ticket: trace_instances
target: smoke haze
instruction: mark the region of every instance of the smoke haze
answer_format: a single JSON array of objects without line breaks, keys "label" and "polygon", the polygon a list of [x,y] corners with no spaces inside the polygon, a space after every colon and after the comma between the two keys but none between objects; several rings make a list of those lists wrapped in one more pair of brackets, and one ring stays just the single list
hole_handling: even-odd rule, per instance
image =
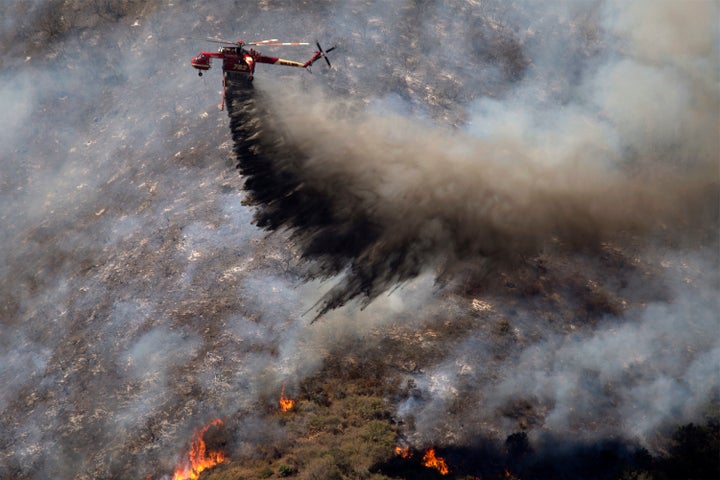
[{"label": "smoke haze", "polygon": [[[684,16],[672,17],[673,4],[652,7],[670,10],[657,20],[666,23],[638,38],[625,23],[633,25],[635,10],[622,14],[613,6],[574,13],[575,19],[559,19],[594,39],[579,49],[608,45],[608,51],[571,55],[584,57],[574,74],[578,84],[567,85],[550,98],[540,89],[565,62],[542,56],[502,99],[479,97],[463,107],[464,126],[455,129],[391,112],[382,99],[368,110],[312,91],[268,97],[258,104],[272,103],[272,128],[286,127],[287,145],[258,147],[262,140],[245,143],[263,132],[259,125],[234,127],[240,169],[249,179],[245,187],[256,195],[258,225],[273,228],[290,225],[306,256],[322,258],[315,273],[326,276],[348,271],[347,277],[323,299],[320,315],[358,296],[370,301],[382,292],[428,268],[444,272],[463,262],[485,258],[491,263],[512,261],[551,248],[587,248],[629,232],[646,238],[673,224],[665,238],[680,230],[683,235],[717,218],[717,92],[710,87],[714,63],[703,55],[714,50],[718,31],[706,22],[704,39],[695,33],[686,50],[659,41],[652,52],[647,51],[655,36],[664,36],[665,30],[694,29]],[[538,44],[545,48],[556,32],[532,33]],[[414,105],[392,97],[391,108],[413,111]],[[238,115],[257,114],[258,107],[242,107]],[[697,5],[697,17],[707,14],[708,4]],[[467,79],[462,87],[471,91],[475,86]],[[428,57],[447,59],[431,49]],[[611,50],[617,45],[629,53]]]},{"label": "smoke haze", "polygon": [[[193,429],[214,417],[226,417],[231,458],[252,458],[269,448],[288,448],[289,430],[265,417],[282,387],[300,396],[305,380],[340,363],[372,359],[393,375],[387,400],[405,441],[419,449],[432,443],[474,452],[479,438],[502,438],[521,430],[545,453],[559,436],[580,441],[627,440],[661,453],[662,433],[682,422],[699,422],[720,391],[718,212],[719,55],[718,6],[712,1],[562,2],[321,2],[309,7],[281,1],[124,2],[20,1],[10,1],[0,25],[0,162],[0,324],[0,478],[163,478],[171,473]],[[252,90],[231,89],[227,116],[216,109],[221,88],[219,65],[200,80],[187,62],[213,38],[312,40],[339,47],[331,54],[334,70],[316,63],[313,74],[260,64]],[[301,60],[309,50],[270,53]]]}]

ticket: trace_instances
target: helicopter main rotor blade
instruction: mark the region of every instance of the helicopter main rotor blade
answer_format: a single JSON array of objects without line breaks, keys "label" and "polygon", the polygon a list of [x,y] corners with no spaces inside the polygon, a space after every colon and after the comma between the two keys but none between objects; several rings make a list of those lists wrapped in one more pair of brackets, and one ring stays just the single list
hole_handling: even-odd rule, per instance
[{"label": "helicopter main rotor blade", "polygon": [[249,45],[259,45],[268,44],[280,41],[277,39],[269,39],[268,40],[256,41],[246,43]]},{"label": "helicopter main rotor blade", "polygon": [[311,45],[307,42],[281,42],[277,39],[271,39],[259,41],[249,42],[245,42],[241,40],[235,41],[231,41],[222,39],[214,38],[208,38],[207,41],[223,44],[232,45],[251,45],[274,46],[298,46]]},{"label": "helicopter main rotor blade", "polygon": [[274,43],[248,43],[248,45],[254,45],[275,46],[299,46],[310,45],[310,43],[306,42],[276,42]]},{"label": "helicopter main rotor blade", "polygon": [[232,45],[238,45],[244,42],[240,41],[229,41],[221,39],[208,38],[207,41],[209,41],[215,43],[225,44]]}]

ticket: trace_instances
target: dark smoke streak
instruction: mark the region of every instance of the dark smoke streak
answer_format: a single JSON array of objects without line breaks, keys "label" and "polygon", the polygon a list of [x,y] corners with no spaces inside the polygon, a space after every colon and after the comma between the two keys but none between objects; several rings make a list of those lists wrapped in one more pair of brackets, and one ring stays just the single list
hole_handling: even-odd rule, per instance
[{"label": "dark smoke streak", "polygon": [[229,114],[239,169],[255,211],[255,223],[266,230],[289,229],[302,257],[310,261],[307,276],[326,278],[344,274],[319,303],[318,317],[355,299],[365,306],[380,294],[427,271],[434,271],[442,282],[455,277],[471,263],[485,275],[515,269],[543,251],[596,251],[603,241],[638,241],[660,229],[663,223],[683,224],[682,235],[691,238],[700,224],[716,222],[717,184],[704,166],[678,178],[671,169],[658,168],[658,178],[647,180],[647,167],[634,172],[623,169],[611,173],[590,164],[547,167],[534,164],[519,145],[484,142],[462,133],[394,116],[375,115],[345,102],[332,102],[316,91],[304,91],[296,98],[280,101],[253,87],[234,85],[230,90]]},{"label": "dark smoke streak", "polygon": [[[328,365],[356,365],[330,379],[328,393],[382,381],[386,393],[389,369],[416,383],[422,402],[405,402],[388,393],[411,446],[435,444],[453,463],[482,450],[473,435],[504,435],[525,427],[540,458],[567,460],[541,438],[547,430],[578,442],[631,437],[647,448],[665,448],[662,427],[673,422],[701,422],[705,404],[718,388],[717,299],[717,63],[716,42],[706,49],[701,19],[717,18],[715,3],[674,3],[574,2],[389,2],[357,0],[318,2],[216,0],[208,2],[9,0],[1,21],[0,126],[0,325],[0,479],[168,478],[194,428],[209,418],[227,415],[237,461],[293,452],[294,436],[267,417],[284,382],[295,388]],[[463,219],[469,205],[490,205],[436,186],[461,177],[467,194],[477,176],[447,170],[447,161],[411,189],[419,171],[412,158],[451,159],[417,148],[388,176],[386,158],[367,149],[377,143],[401,151],[434,134],[450,137],[460,131],[476,139],[534,137],[529,147],[602,152],[615,133],[630,132],[615,144],[624,170],[648,175],[647,190],[674,193],[665,202],[683,211],[708,214],[704,241],[686,234],[687,219],[668,216],[658,230],[679,244],[644,247],[656,239],[650,234],[603,247],[600,254],[565,256],[552,224],[492,235]],[[237,152],[233,152],[226,117],[215,110],[221,80],[216,69],[200,81],[187,62],[208,36],[338,41],[332,70],[286,71],[290,80],[274,87],[270,82],[285,70],[269,66],[258,73],[255,93],[237,93]],[[362,302],[423,270],[457,279],[455,268],[472,258],[484,268],[555,247],[559,250],[485,281],[433,296],[431,274],[364,309],[340,308],[312,326],[301,315],[317,298],[318,281],[302,285],[293,263],[297,250],[310,261],[301,263],[309,277],[345,275],[322,303],[320,312],[354,299]],[[588,209],[560,202],[565,240],[581,251],[627,224],[586,221]],[[656,166],[677,161],[679,173],[691,172],[711,183],[706,196],[685,185],[695,202],[675,187],[686,175],[655,184]],[[297,103],[293,78],[331,85],[361,108],[306,91]],[[239,176],[231,167],[238,155],[254,209],[243,208]],[[657,226],[653,208],[639,208],[629,222]],[[264,228],[278,232],[270,239],[249,225],[252,213]],[[618,187],[609,195],[617,205],[633,205]],[[601,258],[614,249],[623,260],[614,268]],[[707,437],[689,428],[685,436],[711,446]],[[711,13],[683,18],[684,13],[705,5]],[[607,7],[617,8],[619,18],[601,22]],[[685,20],[691,34],[662,20]],[[630,50],[614,49],[606,29]],[[483,186],[490,192],[501,176],[489,176]],[[436,232],[456,232],[469,226],[456,241]],[[609,56],[626,60],[618,65],[599,65]],[[622,35],[627,30],[643,41],[639,46]],[[710,155],[713,169],[695,169]],[[378,179],[389,189],[378,195]]]},{"label": "dark smoke streak", "polygon": [[[300,244],[303,257],[315,261],[308,275],[326,278],[339,274],[350,264],[351,275],[342,288],[336,287],[326,297],[320,311],[320,315],[347,302],[358,295],[364,295],[369,301],[392,283],[414,277],[419,271],[410,272],[402,268],[404,253],[391,260],[384,259],[371,263],[364,262],[370,249],[380,236],[380,227],[364,214],[345,216],[338,208],[333,196],[303,181],[297,173],[307,159],[305,152],[297,149],[282,134],[281,119],[267,111],[265,95],[250,84],[238,79],[231,79],[228,84],[228,110],[238,162],[237,168],[245,178],[244,189],[248,192],[247,203],[256,207],[254,221],[260,227],[271,231],[286,228],[293,229],[292,239]],[[393,274],[394,270],[406,273]]]}]

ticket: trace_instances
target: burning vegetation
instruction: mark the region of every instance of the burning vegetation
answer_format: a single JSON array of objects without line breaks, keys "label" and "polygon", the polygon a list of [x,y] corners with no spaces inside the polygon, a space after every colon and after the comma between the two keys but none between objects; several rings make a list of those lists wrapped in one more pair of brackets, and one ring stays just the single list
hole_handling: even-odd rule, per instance
[{"label": "burning vegetation", "polygon": [[412,457],[412,453],[409,446],[402,447],[398,446],[396,446],[394,450],[396,454],[402,458],[407,459]]},{"label": "burning vegetation", "polygon": [[290,398],[286,397],[285,392],[285,386],[283,385],[280,396],[279,400],[280,412],[289,412],[294,408],[295,404],[295,400]]},{"label": "burning vegetation", "polygon": [[[3,76],[1,212],[4,248],[0,262],[0,479],[143,478],[164,471],[166,479],[236,480],[240,478],[363,479],[575,478],[610,480],[718,479],[720,442],[718,365],[717,81],[717,2],[646,2],[624,9],[620,0],[563,4],[498,0],[451,2],[290,2],[196,2],[17,0],[2,14]],[[288,101],[296,85],[267,72],[229,105],[233,144],[228,138],[227,118],[213,114],[216,98],[182,77],[157,94],[209,30],[239,36],[238,24],[269,34],[283,24],[293,37],[345,36],[336,70],[302,79],[303,85],[330,83],[349,104],[335,104],[332,95],[301,95],[310,105]],[[324,278],[347,273],[319,306],[326,315],[312,325],[302,311],[318,299],[316,285],[296,287],[306,278]],[[175,472],[175,434],[211,411],[223,417],[196,430]],[[674,218],[675,205],[683,214],[708,213],[707,231],[694,238],[692,222]],[[432,292],[414,281],[438,271],[444,280]],[[272,383],[267,378],[293,378],[290,399]],[[512,166],[536,153],[540,171]],[[699,204],[707,178],[713,209]],[[646,180],[666,177],[659,167],[678,167],[664,184]],[[706,155],[714,166],[710,172],[692,162]],[[585,160],[601,168],[583,179]],[[258,226],[278,233],[267,237],[250,225],[253,215]],[[283,123],[294,128],[285,139],[277,135]],[[443,446],[424,452],[404,445]]]},{"label": "burning vegetation", "polygon": [[226,460],[226,456],[224,452],[220,450],[208,450],[204,437],[205,433],[212,428],[217,428],[223,425],[222,420],[216,419],[211,422],[200,429],[196,429],[193,434],[191,444],[187,456],[174,471],[173,480],[195,480],[199,478],[201,473],[206,470],[216,466]]},{"label": "burning vegetation", "polygon": [[426,450],[422,460],[424,466],[430,468],[436,469],[439,473],[443,475],[448,475],[449,471],[447,464],[443,458],[436,455],[434,448],[431,447]]},{"label": "burning vegetation", "polygon": [[[434,447],[428,447],[424,453],[421,462],[424,467],[436,470],[438,472],[443,476],[449,474],[449,468],[444,458],[437,456],[436,452]],[[394,449],[395,454],[399,457],[405,460],[411,460],[414,456],[413,452],[409,446],[396,446]]]}]

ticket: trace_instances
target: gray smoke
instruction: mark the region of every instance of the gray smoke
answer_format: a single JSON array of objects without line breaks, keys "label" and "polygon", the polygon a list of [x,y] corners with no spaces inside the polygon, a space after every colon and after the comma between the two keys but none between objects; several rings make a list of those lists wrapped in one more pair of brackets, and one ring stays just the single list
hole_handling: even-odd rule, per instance
[{"label": "gray smoke", "polygon": [[[480,95],[464,106],[465,125],[454,129],[399,113],[413,111],[413,104],[398,109],[396,97],[366,109],[351,102],[335,100],[311,89],[280,96],[267,94],[262,102],[271,103],[274,129],[283,126],[288,145],[255,160],[244,159],[257,147],[238,146],[241,170],[251,178],[245,187],[252,192],[259,210],[257,223],[267,228],[291,227],[303,254],[318,261],[312,275],[325,276],[348,273],[322,300],[320,315],[357,297],[366,304],[387,289],[426,270],[447,274],[464,262],[485,259],[488,266],[513,262],[549,249],[592,248],[605,241],[623,241],[622,235],[635,234],[633,241],[657,237],[661,229],[666,238],[686,235],[717,219],[717,92],[711,80],[717,62],[706,54],[715,50],[715,25],[706,23],[702,39],[684,16],[658,15],[668,24],[639,37],[625,25],[638,12],[617,12],[611,3],[600,9],[595,4],[585,12],[575,5],[554,13],[571,34],[535,30],[538,26],[530,25],[526,33],[544,49],[522,79],[499,99]],[[665,36],[665,30],[693,29],[694,41],[680,52],[662,42],[654,43],[652,36]],[[547,91],[562,67],[577,69],[575,81]],[[576,49],[594,49],[588,54],[566,47],[579,33],[591,38]],[[234,132],[237,146],[255,133],[240,127]],[[709,4],[698,4],[694,15],[704,17]],[[577,64],[566,66],[567,56],[580,57]],[[290,91],[286,81],[269,89]],[[669,4],[652,6],[653,11],[675,8]],[[428,57],[448,59],[431,48]],[[530,40],[521,36],[516,40],[521,46]],[[466,80],[466,90],[476,85]]]},{"label": "gray smoke", "polygon": [[[365,306],[391,287],[429,270],[447,280],[471,261],[512,282],[526,281],[518,261],[567,257],[575,261],[573,277],[556,265],[556,270],[610,304],[599,316],[620,315],[624,323],[590,330],[578,319],[564,319],[563,329],[579,330],[569,338],[555,326],[540,334],[535,303],[513,310],[498,305],[487,309],[490,322],[511,314],[516,339],[506,346],[514,367],[482,369],[494,363],[497,347],[478,337],[451,348],[445,360],[425,373],[409,376],[424,394],[407,400],[399,410],[418,426],[418,445],[444,434],[447,442],[468,441],[482,425],[505,422],[500,432],[539,423],[553,432],[581,431],[592,437],[620,431],[649,445],[652,434],[669,422],[695,419],[718,392],[718,377],[711,372],[717,363],[717,300],[718,157],[717,142],[719,97],[716,83],[718,31],[712,19],[717,6],[703,2],[679,13],[675,3],[638,4],[627,10],[613,3],[557,4],[515,33],[515,41],[524,48],[530,66],[500,97],[478,95],[464,106],[462,127],[447,127],[419,111],[412,97],[407,101],[394,96],[366,99],[367,107],[300,86],[294,96],[263,96],[286,138],[283,153],[260,158],[271,166],[259,174],[240,158],[239,167],[250,175],[259,224],[268,228],[290,227],[303,255],[315,261],[311,275],[340,277],[318,307],[321,315],[356,298]],[[609,265],[578,260],[576,250],[607,258],[608,245],[634,251],[640,244],[643,269],[655,263],[683,266],[656,272],[655,287],[642,286],[639,271],[622,280],[620,289],[605,277]],[[486,301],[476,299],[476,305],[491,305],[506,293],[493,281],[483,281]],[[432,45],[423,53],[448,65],[457,58]],[[526,5],[525,17],[509,8],[503,20],[511,23],[532,17],[533,6]],[[517,409],[506,405],[527,405],[536,410],[518,424]],[[457,405],[482,384],[479,404]],[[566,316],[583,301],[573,298],[558,316]],[[283,173],[274,180],[252,182],[276,170]],[[444,412],[460,409],[457,422],[450,421]],[[553,295],[576,287],[555,285]],[[534,331],[530,340],[519,341],[527,329]],[[428,102],[436,115],[444,106]],[[638,27],[646,18],[653,18],[652,26]],[[458,28],[467,20],[452,19]],[[315,218],[314,209],[328,217]]]},{"label": "gray smoke", "polygon": [[[591,329],[577,315],[561,325],[554,325],[547,320],[561,320],[562,314],[547,319],[521,305],[511,318],[495,324],[498,318],[508,319],[508,304],[490,296],[476,305],[493,328],[478,331],[456,345],[443,361],[424,372],[410,376],[424,395],[409,398],[398,408],[401,415],[412,417],[418,427],[418,443],[442,435],[450,442],[467,443],[476,433],[477,425],[502,425],[500,432],[543,425],[534,435],[550,432],[594,439],[613,436],[617,432],[657,449],[655,435],[665,427],[702,418],[709,401],[719,394],[717,369],[720,344],[717,337],[718,284],[716,252],[705,251],[677,258],[675,253],[665,252],[663,271],[658,274],[672,289],[672,298],[631,307],[618,319],[605,318],[600,326]],[[448,418],[441,412],[461,410]],[[563,306],[556,303],[554,307],[562,312]]]}]

